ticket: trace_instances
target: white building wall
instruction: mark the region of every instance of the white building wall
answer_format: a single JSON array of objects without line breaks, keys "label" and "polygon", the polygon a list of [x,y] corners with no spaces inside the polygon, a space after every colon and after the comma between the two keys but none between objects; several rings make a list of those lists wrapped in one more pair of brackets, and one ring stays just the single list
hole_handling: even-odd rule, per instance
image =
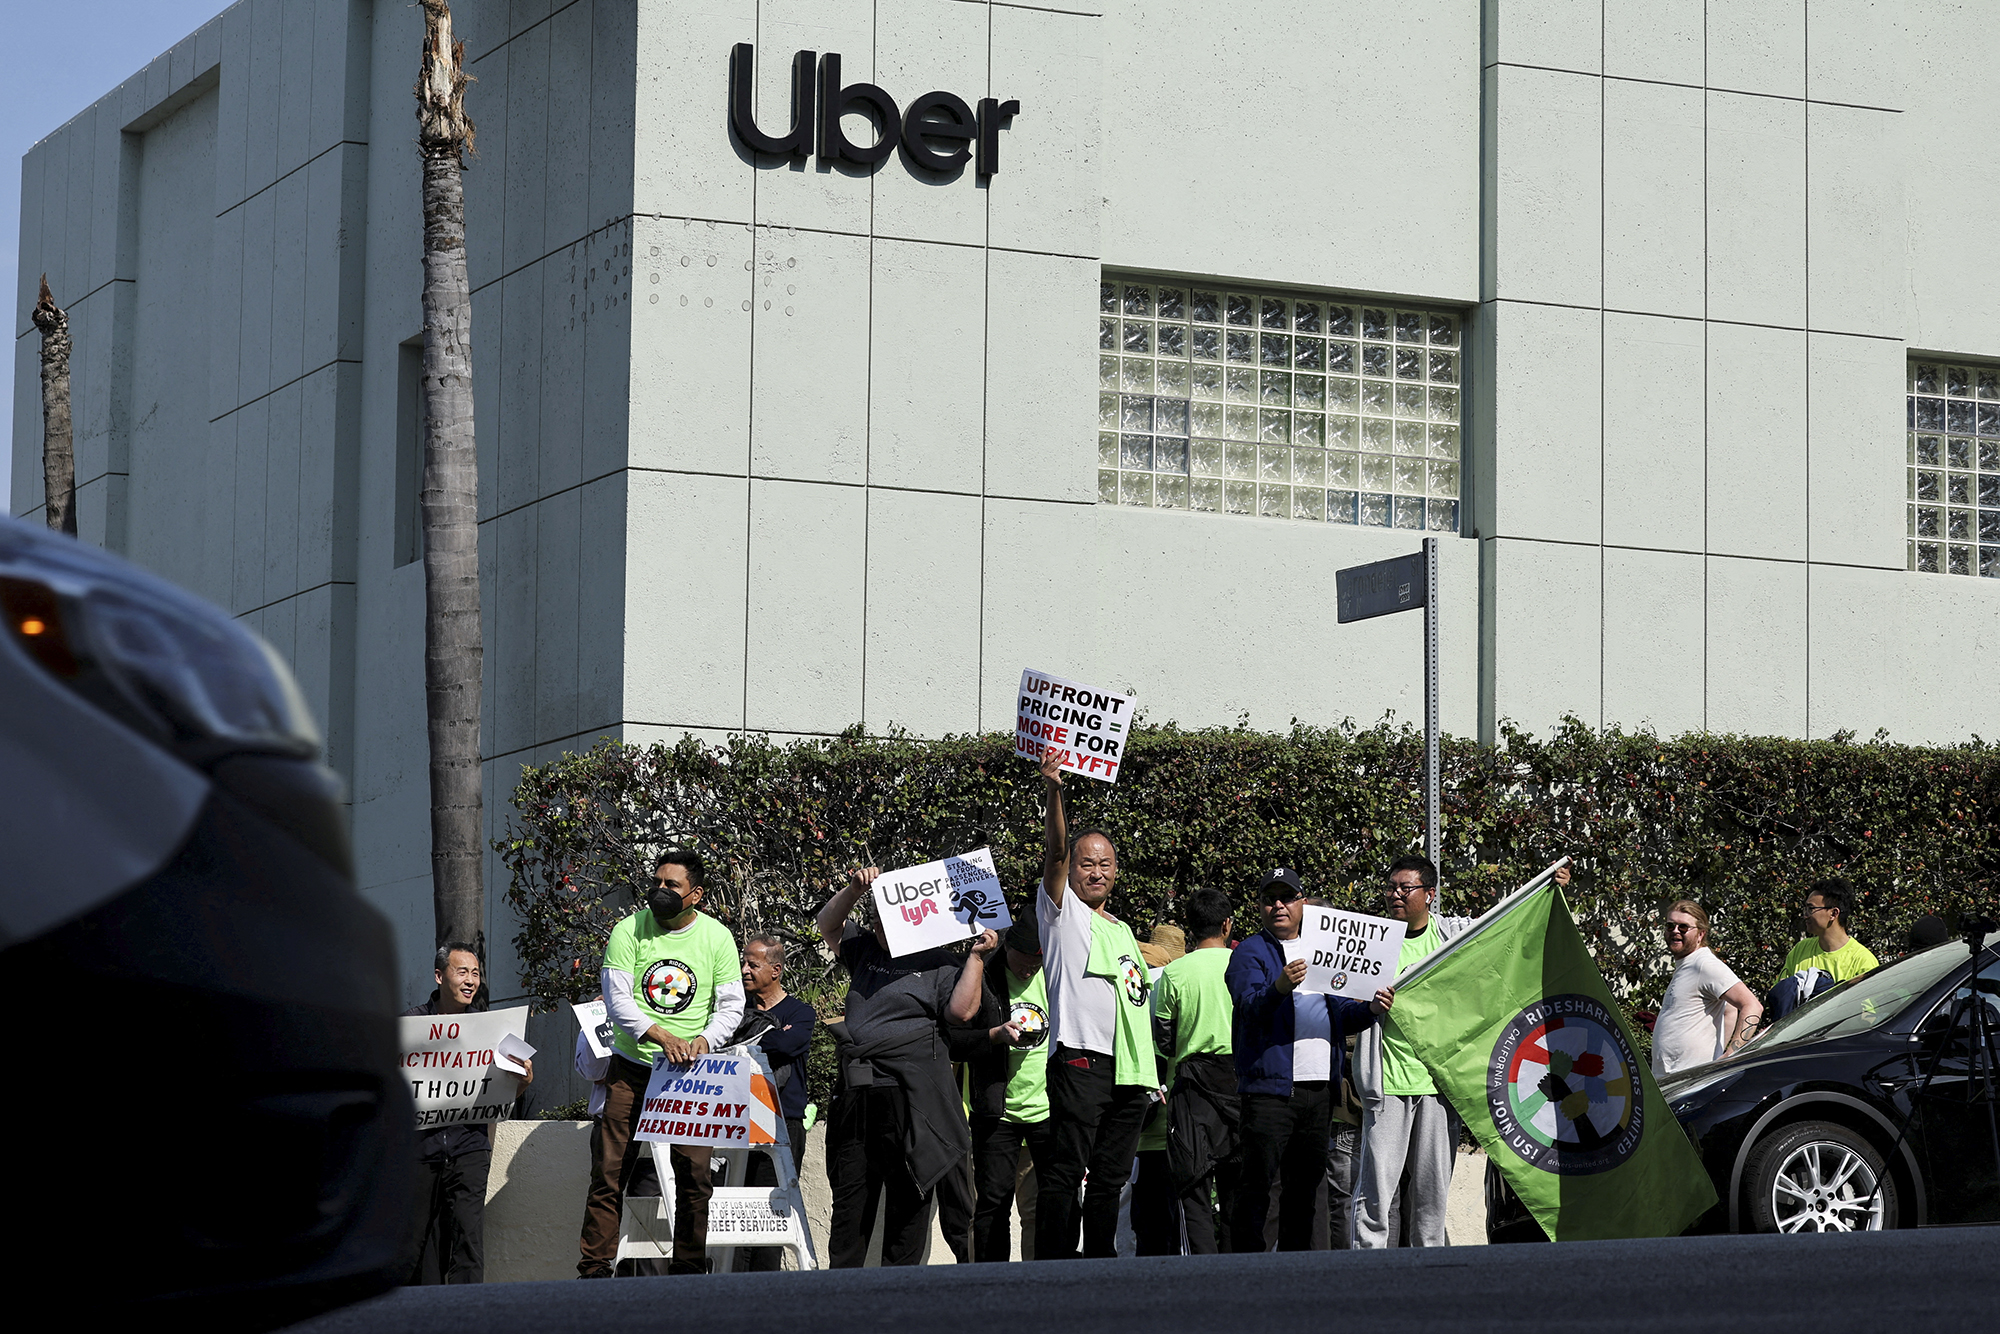
[{"label": "white building wall", "polygon": [[[1466,537],[1443,540],[1445,726],[1492,736],[1504,718],[1541,731],[1569,712],[1591,723],[1948,741],[1997,729],[1986,675],[2000,637],[1993,582],[1904,571],[1902,381],[1909,351],[2000,359],[1996,186],[1955,151],[1999,112],[1993,26],[1949,0],[1678,0],[1642,6],[1543,0],[1409,0],[1397,6],[944,0],[543,0],[461,6],[479,148],[466,177],[481,488],[489,831],[503,833],[515,774],[600,737],[1004,729],[1024,664],[1137,690],[1153,719],[1266,727],[1421,715],[1419,617],[1334,626],[1332,572],[1409,549],[1411,534],[1095,503],[1095,287],[1106,270],[1401,299],[1465,312],[1471,373]],[[397,923],[414,992],[426,982],[430,918],[420,563],[397,563],[409,512],[397,350],[421,332],[419,177],[408,92],[422,24],[415,8],[357,0],[244,0],[45,140],[24,160],[13,467],[20,512],[41,492],[33,297],[42,270],[71,311],[83,531],[234,609],[293,661],[350,784],[362,885]],[[794,50],[840,51],[844,82],[1022,100],[991,181],[749,156],[726,131],[726,54],[737,40],[757,45],[760,124],[785,124]],[[489,860],[495,976],[513,971],[498,859]]]}]

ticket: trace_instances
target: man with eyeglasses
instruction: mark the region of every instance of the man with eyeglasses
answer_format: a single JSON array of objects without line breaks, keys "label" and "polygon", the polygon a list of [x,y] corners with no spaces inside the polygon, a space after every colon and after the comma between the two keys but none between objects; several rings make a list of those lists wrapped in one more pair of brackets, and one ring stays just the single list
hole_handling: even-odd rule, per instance
[{"label": "man with eyeglasses", "polygon": [[[1391,1246],[1390,1218],[1405,1172],[1409,1181],[1400,1201],[1410,1246],[1448,1245],[1445,1229],[1446,1205],[1459,1135],[1459,1120],[1408,1043],[1392,1031],[1381,1029],[1363,1035],[1355,1054],[1354,1073],[1364,1110],[1348,1244],[1358,1250]],[[1407,933],[1398,958],[1398,976],[1443,946],[1452,933],[1431,909],[1438,878],[1435,866],[1426,857],[1410,855],[1393,862],[1382,894],[1386,915],[1403,922]]]},{"label": "man with eyeglasses", "polygon": [[[1753,1036],[1763,1017],[1763,1007],[1754,994],[1708,945],[1709,920],[1704,909],[1691,900],[1678,900],[1669,907],[1663,926],[1664,945],[1677,963],[1652,1029],[1652,1065],[1656,1077],[1715,1061],[1738,1049]],[[1726,1018],[1731,1007],[1737,1015],[1732,1027]]]},{"label": "man with eyeglasses", "polygon": [[1802,924],[1806,934],[1789,952],[1765,1001],[1765,1019],[1774,1021],[1828,988],[1877,968],[1877,958],[1848,933],[1854,896],[1851,884],[1839,878],[1817,882],[1809,889],[1802,907]]},{"label": "man with eyeglasses", "polygon": [[1277,1249],[1287,1251],[1311,1249],[1317,1192],[1325,1175],[1333,1097],[1337,1088],[1346,1033],[1371,1028],[1393,1003],[1393,988],[1378,989],[1371,1003],[1298,991],[1307,971],[1306,948],[1300,938],[1304,893],[1298,874],[1280,866],[1265,873],[1255,890],[1265,928],[1237,946],[1224,976],[1234,1003],[1232,1042],[1240,1095],[1241,1170],[1230,1219],[1231,1249],[1237,1253],[1264,1251],[1271,1190],[1280,1192]]}]

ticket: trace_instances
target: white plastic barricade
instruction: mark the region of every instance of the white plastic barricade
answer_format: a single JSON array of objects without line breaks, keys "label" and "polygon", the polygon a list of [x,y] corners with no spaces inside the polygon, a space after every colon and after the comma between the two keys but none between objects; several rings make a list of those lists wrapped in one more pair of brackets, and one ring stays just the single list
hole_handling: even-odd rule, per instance
[{"label": "white plastic barricade", "polygon": [[[791,1152],[788,1127],[777,1106],[777,1085],[762,1049],[752,1044],[729,1047],[713,1055],[750,1059],[761,1078],[753,1078],[744,1117],[745,1138],[734,1148],[710,1148],[712,1191],[706,1249],[714,1272],[727,1272],[738,1247],[775,1246],[790,1248],[800,1271],[819,1267]],[[654,1139],[646,1145],[652,1152],[661,1187],[661,1196],[625,1201],[617,1259],[671,1260],[675,1186],[668,1139]],[[767,1154],[774,1166],[775,1186],[743,1186],[751,1153]]]}]

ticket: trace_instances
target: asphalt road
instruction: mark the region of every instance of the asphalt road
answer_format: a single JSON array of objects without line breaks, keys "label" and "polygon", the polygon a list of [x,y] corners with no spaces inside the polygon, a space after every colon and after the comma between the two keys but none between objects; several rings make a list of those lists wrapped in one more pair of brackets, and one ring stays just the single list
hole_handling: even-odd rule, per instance
[{"label": "asphalt road", "polygon": [[1849,1235],[1722,1237],[1541,1245],[937,1267],[404,1289],[294,1327],[315,1334],[431,1334],[453,1328],[492,1334],[556,1334],[677,1328],[785,1332],[888,1330],[900,1334],[977,1329],[1032,1329],[1038,1334],[1147,1330],[1244,1334],[1253,1329],[1413,1331],[1521,1330],[1541,1334],[1595,1334],[1772,1331],[1993,1331],[2000,1326],[2000,1227]]}]

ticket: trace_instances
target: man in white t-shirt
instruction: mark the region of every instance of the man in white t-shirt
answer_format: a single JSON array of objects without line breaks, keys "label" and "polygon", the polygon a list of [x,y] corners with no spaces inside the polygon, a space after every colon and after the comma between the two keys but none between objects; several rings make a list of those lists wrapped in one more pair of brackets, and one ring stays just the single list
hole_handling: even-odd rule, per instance
[{"label": "man in white t-shirt", "polygon": [[[1050,1012],[1048,1089],[1051,1127],[1047,1160],[1037,1164],[1036,1259],[1072,1258],[1080,1253],[1087,1258],[1114,1258],[1120,1193],[1131,1173],[1144,1120],[1160,1081],[1151,1029],[1151,990],[1148,972],[1131,929],[1106,909],[1117,874],[1117,853],[1109,837],[1096,829],[1069,836],[1063,806],[1061,762],[1069,752],[1049,749],[1040,768],[1046,789],[1044,877],[1036,902]],[[1088,1173],[1081,1209],[1077,1198]]]},{"label": "man in white t-shirt", "polygon": [[1738,1049],[1753,1036],[1763,1016],[1762,1004],[1747,986],[1707,945],[1710,922],[1703,908],[1689,899],[1671,904],[1662,928],[1667,951],[1678,961],[1654,1025],[1652,1067],[1657,1077],[1720,1059]]}]

